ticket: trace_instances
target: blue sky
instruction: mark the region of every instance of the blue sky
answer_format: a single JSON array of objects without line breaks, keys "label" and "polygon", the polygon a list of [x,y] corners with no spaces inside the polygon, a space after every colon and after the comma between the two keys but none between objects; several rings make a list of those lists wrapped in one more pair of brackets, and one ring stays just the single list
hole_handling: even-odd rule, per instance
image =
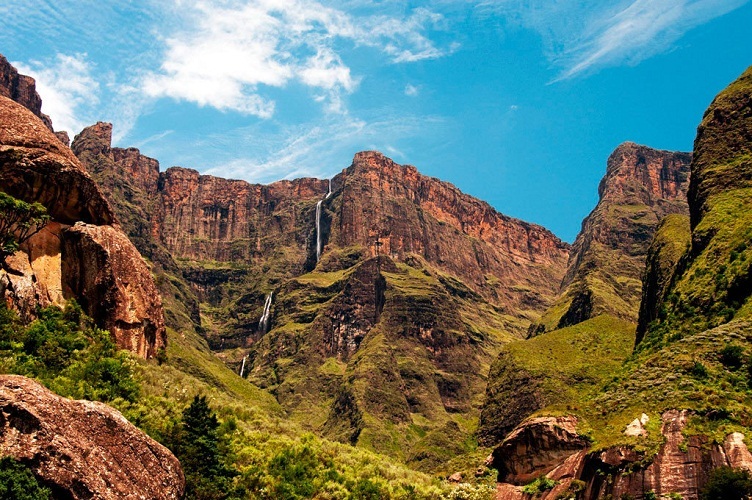
[{"label": "blue sky", "polygon": [[222,176],[264,183],[299,176],[330,177],[350,164],[354,152],[376,148],[401,163],[415,164],[423,173],[444,179],[509,215],[542,224],[567,241],[574,240],[583,217],[593,208],[608,154],[620,143],[628,140],[663,149],[691,150],[697,124],[713,97],[752,63],[752,3],[748,0],[436,0],[429,2],[382,0],[215,0],[51,1],[5,0],[0,6],[0,53],[37,80],[44,107],[56,127],[74,134],[95,121],[113,121],[116,146],[135,146],[161,161],[162,168],[179,165]]}]

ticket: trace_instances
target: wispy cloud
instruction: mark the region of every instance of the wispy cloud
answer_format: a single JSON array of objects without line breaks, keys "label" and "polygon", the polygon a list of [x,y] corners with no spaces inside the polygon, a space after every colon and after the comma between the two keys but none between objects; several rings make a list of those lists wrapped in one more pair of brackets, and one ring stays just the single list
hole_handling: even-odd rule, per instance
[{"label": "wispy cloud", "polygon": [[56,58],[47,64],[40,61],[33,61],[28,65],[18,62],[13,63],[22,74],[27,74],[35,78],[37,90],[44,97],[42,111],[50,116],[56,129],[77,132],[87,125],[87,118],[98,105],[99,84],[92,76],[92,69],[84,54],[69,55],[57,54]]},{"label": "wispy cloud", "polygon": [[521,25],[536,31],[541,35],[550,60],[557,67],[562,69],[554,81],[567,79],[592,72],[604,67],[636,64],[654,55],[671,50],[679,39],[689,30],[736,9],[745,4],[750,0],[621,0],[609,3],[596,0],[554,1],[544,0],[521,1],[510,0],[506,1],[480,1],[475,5],[478,10],[487,14],[503,16],[509,23]]},{"label": "wispy cloud", "polygon": [[420,88],[417,86],[411,84],[407,84],[405,87],[404,91],[405,95],[413,97],[417,96],[420,92]]},{"label": "wispy cloud", "polygon": [[394,64],[441,57],[457,49],[457,45],[437,46],[427,34],[433,29],[445,29],[443,16],[424,8],[413,9],[407,16],[361,14],[355,16],[345,11],[313,1],[291,0],[257,0],[251,1],[205,0],[191,5],[181,4],[182,27],[167,36],[164,59],[159,70],[146,72],[142,89],[148,95],[154,97],[170,97],[225,111],[229,110],[268,119],[275,113],[275,103],[265,89],[286,87],[290,82],[297,82],[312,90],[314,99],[323,102],[327,111],[341,114],[347,112],[342,98],[356,90],[360,78],[354,76],[343,55],[343,46],[374,48],[388,57]]}]

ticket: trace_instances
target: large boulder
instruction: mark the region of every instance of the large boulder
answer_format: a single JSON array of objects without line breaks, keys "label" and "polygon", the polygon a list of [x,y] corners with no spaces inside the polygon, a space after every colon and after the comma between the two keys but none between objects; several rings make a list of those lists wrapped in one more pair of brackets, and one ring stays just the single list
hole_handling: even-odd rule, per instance
[{"label": "large boulder", "polygon": [[171,452],[128,422],[120,413],[104,404],[90,401],[73,401],[56,395],[31,379],[15,375],[1,375],[0,380],[0,454],[10,456],[28,466],[41,482],[51,489],[55,498],[90,499],[182,499],[185,487],[184,475],[178,461]]}]

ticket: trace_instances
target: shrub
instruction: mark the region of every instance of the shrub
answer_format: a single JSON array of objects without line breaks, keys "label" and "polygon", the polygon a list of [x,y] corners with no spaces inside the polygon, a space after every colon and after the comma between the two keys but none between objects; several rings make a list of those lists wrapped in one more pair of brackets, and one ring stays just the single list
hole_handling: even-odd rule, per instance
[{"label": "shrub", "polygon": [[704,364],[696,360],[691,367],[690,372],[695,378],[702,379],[707,378],[708,374],[707,369]]},{"label": "shrub", "polygon": [[743,350],[741,346],[734,344],[728,344],[720,351],[720,360],[723,365],[731,369],[737,369],[741,367],[743,362]]},{"label": "shrub", "polygon": [[0,191],[0,266],[4,266],[6,258],[18,250],[19,246],[44,227],[49,219],[45,207],[38,203],[29,204]]},{"label": "shrub", "polygon": [[702,491],[700,499],[705,500],[739,500],[746,499],[752,492],[752,478],[747,470],[738,468],[733,468],[726,466],[715,468],[711,473],[709,479]]},{"label": "shrub", "polygon": [[50,490],[40,485],[31,470],[11,457],[3,457],[0,461],[0,498],[18,500],[45,500],[50,498]]},{"label": "shrub", "polygon": [[541,476],[536,479],[522,488],[523,493],[531,495],[536,495],[542,492],[553,489],[557,483],[556,481],[545,476]]}]

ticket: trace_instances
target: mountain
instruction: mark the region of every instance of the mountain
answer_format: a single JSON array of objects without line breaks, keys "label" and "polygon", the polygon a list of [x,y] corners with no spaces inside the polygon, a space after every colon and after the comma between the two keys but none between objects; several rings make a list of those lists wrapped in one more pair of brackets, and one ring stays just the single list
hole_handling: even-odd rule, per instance
[{"label": "mountain", "polygon": [[[546,229],[501,215],[485,203],[464,194],[451,185],[419,174],[415,167],[398,165],[377,152],[358,153],[349,167],[329,181],[310,179],[278,182],[265,186],[201,175],[193,170],[175,167],[159,172],[158,164],[133,149],[111,148],[111,126],[101,123],[86,129],[73,140],[72,148],[113,201],[113,206],[138,247],[170,277],[164,280],[198,302],[201,313],[199,330],[219,356],[262,388],[269,389],[294,418],[330,437],[397,456],[429,468],[440,466],[447,458],[466,451],[478,411],[488,365],[504,341],[519,337],[552,301],[562,278],[569,248]],[[184,326],[188,311],[172,310],[166,297],[168,325]]]},{"label": "mountain", "polygon": [[[750,419],[750,339],[752,324],[749,317],[750,235],[749,215],[752,129],[752,67],[713,100],[698,130],[690,168],[691,178],[687,196],[689,216],[678,213],[667,216],[658,227],[647,251],[636,348],[607,353],[619,331],[601,316],[506,347],[489,376],[489,398],[481,424],[494,439],[504,438],[494,451],[494,465],[500,472],[499,498],[526,498],[523,485],[544,474],[550,482],[538,492],[541,499],[574,494],[579,498],[672,496],[698,498],[714,467],[727,466],[751,469],[752,457],[744,441]],[[492,422],[496,414],[488,411],[507,401],[525,400],[526,387],[504,386],[521,362],[549,349],[564,351],[532,362],[538,394],[545,395],[513,416],[523,421],[510,432],[504,422]]]},{"label": "mountain", "polygon": [[599,201],[596,207],[583,221],[582,228],[575,241],[562,285],[563,292],[532,332],[537,333],[573,325],[602,314],[632,322],[637,322],[642,287],[641,280],[648,248],[659,222],[668,214],[688,214],[686,195],[689,184],[689,169],[691,154],[657,150],[632,143],[623,143],[608,157],[606,173],[598,187]]}]

